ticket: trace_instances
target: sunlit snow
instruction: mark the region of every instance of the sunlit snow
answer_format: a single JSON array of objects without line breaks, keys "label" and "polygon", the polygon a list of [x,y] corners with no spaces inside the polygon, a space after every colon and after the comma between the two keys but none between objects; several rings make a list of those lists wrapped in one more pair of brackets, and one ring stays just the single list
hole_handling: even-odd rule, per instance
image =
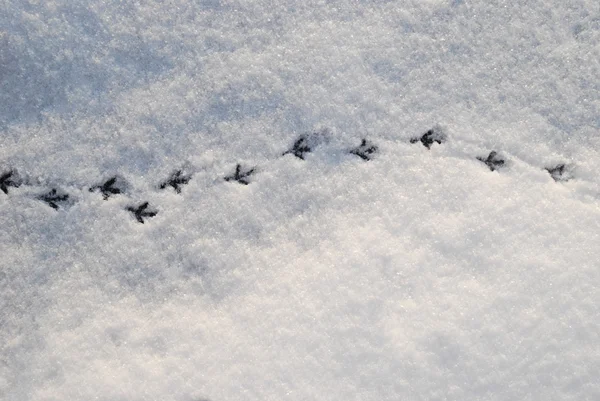
[{"label": "sunlit snow", "polygon": [[600,400],[600,3],[596,0],[406,0],[256,0],[108,0],[0,1],[0,397],[2,401],[170,400],[181,401],[384,400]]}]

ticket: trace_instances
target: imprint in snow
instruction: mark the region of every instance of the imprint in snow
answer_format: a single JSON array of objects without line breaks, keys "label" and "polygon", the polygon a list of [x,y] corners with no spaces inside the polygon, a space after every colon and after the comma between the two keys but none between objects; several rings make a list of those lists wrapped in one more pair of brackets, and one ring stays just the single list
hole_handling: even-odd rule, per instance
[{"label": "imprint in snow", "polygon": [[303,134],[296,140],[292,146],[292,148],[282,154],[283,155],[292,154],[300,159],[304,160],[305,154],[310,152],[317,146],[326,140],[329,132],[328,130],[322,130],[322,131],[309,134]]},{"label": "imprint in snow", "polygon": [[127,186],[125,181],[121,177],[115,176],[106,181],[105,183],[92,187],[88,190],[91,192],[98,190],[103,194],[103,199],[106,200],[112,195],[120,194],[124,192]]},{"label": "imprint in snow", "polygon": [[430,149],[433,143],[443,144],[446,140],[446,136],[441,128],[435,127],[428,131],[419,138],[412,138],[409,143],[416,143],[420,141],[427,149]]},{"label": "imprint in snow", "polygon": [[186,174],[181,170],[176,170],[167,180],[160,184],[160,189],[164,189],[168,186],[171,186],[177,193],[181,193],[181,186],[187,184],[190,180],[193,174]]},{"label": "imprint in snow", "polygon": [[158,212],[153,210],[147,211],[149,204],[148,202],[145,202],[143,203],[137,207],[127,207],[126,210],[127,210],[134,214],[135,217],[137,221],[143,224],[144,224],[144,217],[152,217],[157,216]]},{"label": "imprint in snow", "polygon": [[60,192],[53,188],[47,193],[38,197],[38,199],[42,201],[47,203],[48,205],[54,209],[59,209],[59,206],[64,206],[69,199],[69,195],[65,193]]},{"label": "imprint in snow", "polygon": [[574,177],[572,175],[571,173],[565,164],[561,163],[554,167],[549,168],[545,168],[554,180],[554,181],[559,182],[565,182]]},{"label": "imprint in snow", "polygon": [[237,164],[235,173],[232,175],[228,176],[224,178],[226,181],[236,181],[240,183],[240,184],[247,185],[250,183],[247,179],[249,177],[253,174],[255,173],[255,168],[250,169],[245,171],[242,171],[241,165]]},{"label": "imprint in snow", "polygon": [[363,139],[360,146],[356,148],[351,150],[350,153],[358,156],[362,158],[363,160],[368,161],[372,159],[372,157],[378,150],[377,146],[373,144],[365,139]]},{"label": "imprint in snow", "polygon": [[496,151],[491,151],[487,158],[485,159],[481,157],[477,157],[477,159],[486,164],[491,171],[494,171],[499,168],[505,165],[505,160],[503,159],[499,156],[498,155]]},{"label": "imprint in snow", "polygon": [[22,184],[22,181],[18,174],[16,170],[10,170],[0,175],[0,189],[6,194],[8,194],[8,187],[12,187],[17,188]]}]

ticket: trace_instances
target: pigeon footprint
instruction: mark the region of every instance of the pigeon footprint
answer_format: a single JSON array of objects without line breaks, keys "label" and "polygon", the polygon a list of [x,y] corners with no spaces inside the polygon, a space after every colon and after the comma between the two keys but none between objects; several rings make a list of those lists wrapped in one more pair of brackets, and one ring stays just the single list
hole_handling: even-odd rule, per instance
[{"label": "pigeon footprint", "polygon": [[0,189],[6,194],[8,194],[8,188],[10,187],[17,188],[21,186],[23,180],[19,176],[16,170],[10,170],[5,172],[0,175]]},{"label": "pigeon footprint", "polygon": [[235,181],[239,183],[244,185],[248,185],[251,181],[248,181],[248,176],[249,177],[255,173],[255,168],[252,168],[248,170],[244,171],[242,171],[242,169],[241,164],[237,164],[235,173],[232,175],[225,177],[225,181]]},{"label": "pigeon footprint", "polygon": [[176,170],[167,180],[160,184],[160,189],[164,189],[168,186],[172,187],[176,193],[181,193],[181,186],[188,184],[192,177],[192,174],[186,174],[181,170]]},{"label": "pigeon footprint", "polygon": [[487,165],[490,170],[494,171],[501,167],[505,165],[506,161],[500,157],[496,151],[491,151],[487,158],[485,159],[481,157],[477,157],[477,159]]},{"label": "pigeon footprint", "polygon": [[313,149],[326,140],[327,135],[328,131],[324,130],[319,132],[315,132],[311,134],[304,134],[299,137],[294,143],[290,149],[282,154],[282,156],[289,154],[291,154],[300,159],[305,161],[305,155],[313,151]]},{"label": "pigeon footprint", "polygon": [[409,143],[415,143],[420,142],[429,150],[434,143],[441,144],[445,142],[447,138],[442,129],[438,127],[434,127],[428,131],[419,138],[412,138]]},{"label": "pigeon footprint", "polygon": [[126,210],[132,213],[136,219],[139,223],[143,224],[145,223],[144,218],[157,216],[158,212],[154,210],[147,210],[149,206],[149,202],[145,202],[136,207],[127,207]]},{"label": "pigeon footprint", "polygon": [[378,151],[378,147],[365,139],[362,139],[361,145],[354,149],[350,150],[350,153],[355,155],[361,158],[366,161],[371,160],[373,155]]},{"label": "pigeon footprint", "polygon": [[107,200],[110,196],[123,193],[126,187],[126,182],[121,178],[117,176],[113,176],[104,183],[93,187],[88,190],[92,192],[99,190],[103,195],[103,199]]},{"label": "pigeon footprint", "polygon": [[572,173],[565,164],[561,163],[553,167],[545,168],[545,169],[556,182],[565,182],[573,178]]},{"label": "pigeon footprint", "polygon": [[53,188],[47,193],[43,195],[38,196],[38,199],[48,204],[52,208],[58,210],[60,206],[64,206],[68,202],[69,198],[68,194],[57,191],[57,189]]}]

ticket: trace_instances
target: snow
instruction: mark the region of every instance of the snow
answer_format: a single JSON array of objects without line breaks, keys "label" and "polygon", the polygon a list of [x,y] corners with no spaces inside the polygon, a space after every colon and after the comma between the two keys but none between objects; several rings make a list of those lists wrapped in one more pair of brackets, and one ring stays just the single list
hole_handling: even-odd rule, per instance
[{"label": "snow", "polygon": [[[14,170],[22,185],[0,192],[0,399],[5,400],[408,400],[594,400],[600,398],[600,290],[600,5],[597,1],[361,0],[260,1],[40,1],[6,0],[0,19],[0,175]],[[378,148],[367,161],[350,152],[364,141]],[[445,139],[426,148],[418,139],[431,128]],[[192,178],[179,189],[164,184],[179,172]],[[114,177],[119,191],[104,199],[100,187]],[[494,172],[483,163],[494,150],[501,161]],[[153,212],[141,225],[129,209]],[[223,179],[234,174],[238,165],[248,184]],[[298,157],[288,151],[297,144],[311,148]],[[563,181],[547,170],[565,164]],[[52,188],[69,199],[47,200]]]}]

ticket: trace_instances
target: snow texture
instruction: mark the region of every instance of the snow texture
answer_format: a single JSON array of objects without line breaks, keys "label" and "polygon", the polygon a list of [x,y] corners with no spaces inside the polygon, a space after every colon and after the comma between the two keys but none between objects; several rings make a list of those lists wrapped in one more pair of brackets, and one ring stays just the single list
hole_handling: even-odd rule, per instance
[{"label": "snow texture", "polygon": [[596,0],[404,0],[255,0],[171,0],[167,1],[3,0],[0,23],[0,400],[51,400],[174,400],[178,401],[279,400],[600,400],[600,3]]}]

